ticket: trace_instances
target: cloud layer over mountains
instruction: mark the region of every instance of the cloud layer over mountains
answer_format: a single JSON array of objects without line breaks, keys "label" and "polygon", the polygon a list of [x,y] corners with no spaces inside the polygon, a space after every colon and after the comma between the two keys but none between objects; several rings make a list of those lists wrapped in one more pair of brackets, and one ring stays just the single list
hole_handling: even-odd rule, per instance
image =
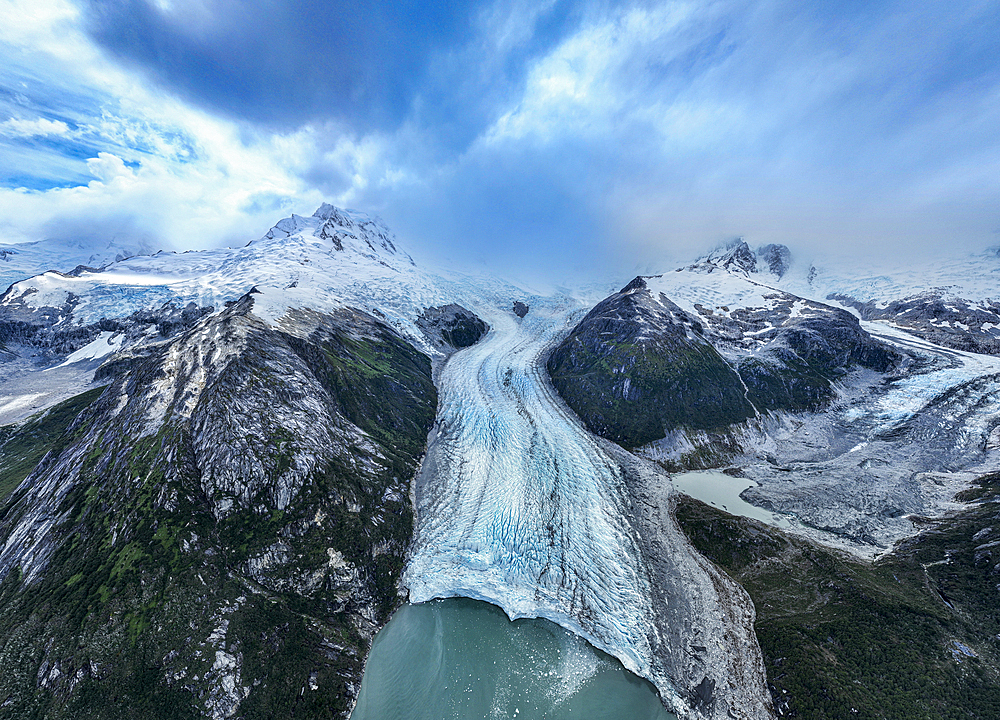
[{"label": "cloud layer over mountains", "polygon": [[401,235],[441,257],[555,278],[598,269],[623,273],[690,255],[729,237],[874,254],[942,247],[975,250],[997,243],[1000,190],[1000,13],[990,1],[951,5],[932,1],[844,3],[730,0],[711,2],[371,2],[185,0],[10,0],[0,16],[0,241],[134,237],[169,246],[202,247],[246,240],[262,233],[277,212],[306,212],[324,199],[381,214]]}]

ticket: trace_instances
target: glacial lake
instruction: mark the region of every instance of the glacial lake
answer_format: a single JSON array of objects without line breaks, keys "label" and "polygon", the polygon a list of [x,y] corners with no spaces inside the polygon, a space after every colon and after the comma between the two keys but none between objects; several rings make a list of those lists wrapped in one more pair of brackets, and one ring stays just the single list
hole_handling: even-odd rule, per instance
[{"label": "glacial lake", "polygon": [[544,619],[523,619],[511,622],[501,609],[484,602],[460,597],[402,606],[374,639],[352,720],[622,720],[677,720],[664,709],[653,686],[625,669],[616,659],[598,650],[579,637]]},{"label": "glacial lake", "polygon": [[796,521],[788,516],[755,506],[743,500],[739,495],[743,490],[758,485],[754,481],[744,478],[730,476],[716,470],[680,472],[671,476],[671,482],[677,491],[732,514],[755,519],[779,528],[790,528]]}]

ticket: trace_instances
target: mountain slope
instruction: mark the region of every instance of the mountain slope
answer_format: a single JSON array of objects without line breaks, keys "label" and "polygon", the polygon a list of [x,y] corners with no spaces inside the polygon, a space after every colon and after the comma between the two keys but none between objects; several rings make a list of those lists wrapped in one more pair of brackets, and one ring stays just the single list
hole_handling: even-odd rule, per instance
[{"label": "mountain slope", "polygon": [[[591,429],[673,469],[725,467],[754,481],[742,497],[786,517],[801,533],[870,555],[913,533],[908,515],[933,516],[955,508],[952,496],[976,476],[1000,463],[996,438],[1000,403],[1000,366],[995,358],[936,345],[913,335],[915,329],[898,320],[863,321],[841,308],[779,289],[798,282],[791,273],[775,274],[744,242],[672,273],[638,279],[600,304],[549,357],[548,368],[557,390]],[[714,363],[689,361],[695,349]],[[963,331],[952,322],[953,347]],[[676,378],[686,367],[683,383]]]},{"label": "mountain slope", "polygon": [[781,714],[794,717],[843,719],[869,717],[903,720],[915,718],[994,718],[1000,710],[1000,681],[995,670],[1000,646],[996,605],[995,521],[999,479],[995,474],[980,477],[963,497],[976,502],[928,526],[927,531],[906,541],[873,565],[745,518],[738,518],[690,499],[681,500],[676,517],[697,548],[748,589],[757,609],[756,631],[767,664],[769,685]]},{"label": "mountain slope", "polygon": [[854,317],[845,311],[769,288],[724,270],[713,274],[688,272],[636,279],[618,293],[599,303],[550,356],[547,368],[561,394],[594,432],[631,446],[645,445],[676,431],[721,431],[767,412],[815,410],[828,404],[835,394],[834,383],[856,366],[886,373],[902,359],[896,351],[870,337]]},{"label": "mountain slope", "polygon": [[649,294],[641,277],[625,288],[597,305],[551,354],[546,364],[554,386],[592,432],[633,448],[662,438],[671,429],[682,427],[698,430],[718,430],[753,417],[755,412],[739,376],[705,337],[704,325],[663,296]]},{"label": "mountain slope", "polygon": [[3,659],[17,670],[0,680],[4,716],[16,717],[230,717],[238,707],[241,717],[345,715],[355,697],[370,639],[398,602],[396,584],[413,527],[408,487],[433,417],[436,401],[429,360],[377,319],[356,311],[291,314],[279,331],[253,316],[253,296],[247,296],[116,374],[101,396],[80,412],[36,469],[8,498],[2,516],[3,549],[0,553]]}]

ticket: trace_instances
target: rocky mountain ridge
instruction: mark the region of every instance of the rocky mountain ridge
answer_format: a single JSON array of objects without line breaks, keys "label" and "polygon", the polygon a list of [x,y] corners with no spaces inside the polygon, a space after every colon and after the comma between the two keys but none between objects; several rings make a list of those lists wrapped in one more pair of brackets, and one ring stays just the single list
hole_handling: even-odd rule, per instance
[{"label": "rocky mountain ridge", "polygon": [[[961,505],[953,496],[999,459],[1000,360],[958,348],[966,332],[984,349],[993,328],[988,299],[917,307],[855,293],[831,302],[823,270],[803,269],[785,246],[734,244],[678,271],[638,278],[588,311],[569,294],[535,295],[507,283],[419,267],[380,220],[324,205],[311,216],[291,216],[242,248],[128,258],[99,270],[44,274],[15,282],[0,299],[0,558],[1,656],[17,671],[0,681],[1,716],[212,717],[348,714],[373,634],[409,589],[423,599],[463,594],[557,620],[656,682],[663,700],[687,718],[772,717],[747,594],[692,549],[675,522],[676,495],[664,470],[720,466],[757,483],[743,496],[791,520],[798,534],[870,556]],[[414,529],[414,499],[421,505],[426,539],[437,522],[444,536],[488,538],[433,576],[401,576]],[[462,496],[479,472],[520,489],[503,495]],[[530,513],[529,482],[534,484],[547,525]],[[549,379],[566,403],[602,441],[586,434],[548,385]],[[440,564],[441,547],[409,560]],[[532,562],[545,569],[520,578]],[[976,326],[960,318],[983,312]]]},{"label": "rocky mountain ridge", "polygon": [[[855,366],[886,372],[900,361],[898,353],[864,333],[856,319],[845,311],[774,290],[762,289],[763,306],[713,308],[694,302],[692,312],[685,311],[655,286],[659,278],[637,278],[620,292],[599,303],[551,356],[547,366],[558,390],[594,432],[634,447],[652,442],[675,430],[718,431],[768,412],[819,409],[834,396],[834,382]],[[621,397],[625,405],[608,402],[608,396]]]},{"label": "rocky mountain ridge", "polygon": [[[885,317],[869,322],[829,303],[783,291],[777,275],[759,272],[758,257],[743,243],[694,264],[660,276],[640,277],[596,306],[549,357],[548,368],[556,388],[592,431],[623,444],[673,470],[729,466],[756,483],[742,497],[791,519],[804,534],[872,555],[913,532],[908,516],[935,516],[952,508],[951,496],[997,460],[995,448],[998,364],[988,356],[958,352],[917,337],[912,327]],[[893,319],[903,305],[889,305]]]},{"label": "rocky mountain ridge", "polygon": [[0,558],[0,600],[4,606],[4,658],[24,669],[0,680],[7,714],[111,717],[125,709],[134,717],[229,717],[235,714],[302,712],[312,705],[342,714],[349,711],[372,636],[398,602],[396,585],[413,528],[409,485],[433,418],[436,400],[429,361],[377,318],[347,309],[334,314],[292,313],[277,331],[253,315],[254,295],[248,295],[138,359],[108,372],[109,385],[75,417],[39,464],[4,501]]},{"label": "rocky mountain ridge", "polygon": [[887,321],[917,337],[943,347],[981,354],[1000,355],[1000,303],[989,299],[969,300],[955,296],[946,290],[938,290],[886,302],[860,302],[846,295],[832,294],[830,299],[856,310],[862,319],[869,321]]}]

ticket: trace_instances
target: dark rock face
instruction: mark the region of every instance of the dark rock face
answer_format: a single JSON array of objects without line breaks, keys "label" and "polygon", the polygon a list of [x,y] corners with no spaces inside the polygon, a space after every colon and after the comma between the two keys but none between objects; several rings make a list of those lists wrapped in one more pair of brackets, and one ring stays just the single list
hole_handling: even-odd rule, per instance
[{"label": "dark rock face", "polygon": [[547,366],[555,388],[592,431],[631,448],[657,440],[676,430],[707,432],[720,448],[732,443],[724,431],[761,413],[819,409],[834,396],[833,382],[856,366],[886,373],[900,360],[897,353],[867,336],[851,313],[775,291],[767,296],[768,308],[737,308],[720,314],[698,305],[699,318],[687,313],[661,294],[655,299],[642,278],[638,278],[621,291],[598,304],[551,355]]},{"label": "dark rock face", "polygon": [[300,717],[346,717],[356,694],[371,638],[399,602],[397,584],[414,523],[408,489],[437,407],[429,360],[374,317],[348,309],[329,316],[303,311],[286,316],[279,331],[253,316],[250,295],[108,375],[108,388],[50,410],[43,423],[1,429],[4,454],[28,431],[49,450],[32,470],[0,461],[0,488],[24,478],[0,503],[0,661],[18,670],[0,676],[0,694],[11,717],[278,717],[293,707]]},{"label": "dark rock face", "polygon": [[757,258],[746,242],[740,239],[735,245],[716,261],[716,264],[725,269],[733,269],[749,273],[756,272]]},{"label": "dark rock face", "polygon": [[715,251],[688,268],[710,273],[721,269],[739,274],[746,275],[767,271],[779,278],[786,273],[791,263],[791,253],[787,246],[780,244],[769,244],[759,247],[755,254],[746,241],[740,238],[724,249]]},{"label": "dark rock face", "polygon": [[455,349],[468,347],[476,343],[489,329],[488,325],[472,312],[456,304],[451,304],[440,307],[426,309],[416,321],[418,326],[437,344],[443,343]]},{"label": "dark rock face", "polygon": [[513,304],[513,310],[514,314],[523,319],[529,311],[529,306],[524,303],[516,300]]},{"label": "dark rock face", "polygon": [[626,288],[598,304],[552,354],[546,364],[555,388],[592,431],[631,448],[662,438],[668,430],[679,427],[708,431],[741,422],[754,415],[754,409],[746,399],[740,378],[705,337],[702,324],[668,300],[654,300],[640,277]]},{"label": "dark rock face", "polygon": [[791,254],[789,250],[785,245],[779,244],[769,244],[763,246],[758,249],[758,258],[765,263],[771,273],[781,278],[789,268],[791,260]]},{"label": "dark rock face", "polygon": [[870,303],[863,303],[843,295],[831,295],[832,299],[857,309],[864,320],[889,320],[916,336],[939,345],[953,349],[984,354],[1000,355],[1000,303],[989,301],[973,302],[959,298],[945,297],[942,293],[932,292],[888,303],[883,307]]},{"label": "dark rock face", "polygon": [[857,320],[846,311],[826,307],[824,312],[811,317],[789,320],[775,331],[763,351],[742,360],[739,365],[739,371],[748,389],[748,396],[759,410],[813,410],[823,406],[835,394],[831,383],[854,367],[862,367],[885,373],[899,361],[898,353],[875,341],[862,330]]},{"label": "dark rock face", "polygon": [[23,303],[6,303],[0,307],[0,347],[20,346],[29,354],[35,355],[42,361],[49,361],[77,350],[93,341],[102,332],[125,333],[130,340],[148,336],[151,329],[155,328],[155,334],[160,338],[168,338],[192,327],[204,316],[214,311],[212,307],[199,307],[194,302],[182,307],[174,303],[166,303],[158,308],[138,311],[127,317],[119,319],[104,319],[86,326],[73,326],[68,329],[61,327],[60,320],[71,316],[80,300],[71,294],[62,306],[33,308]]}]

